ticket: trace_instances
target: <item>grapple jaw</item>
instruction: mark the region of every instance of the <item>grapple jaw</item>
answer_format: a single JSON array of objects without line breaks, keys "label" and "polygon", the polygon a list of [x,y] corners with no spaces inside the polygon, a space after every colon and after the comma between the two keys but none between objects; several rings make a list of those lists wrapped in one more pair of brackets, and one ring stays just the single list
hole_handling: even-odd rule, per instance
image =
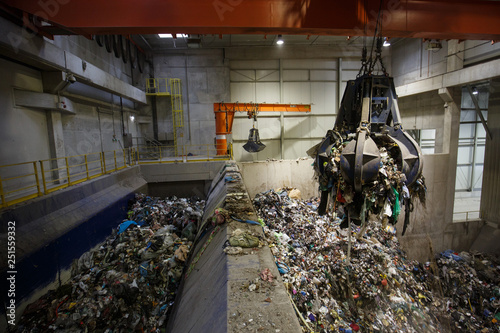
[{"label": "grapple jaw", "polygon": [[387,76],[379,76],[365,75],[348,82],[335,125],[334,130],[342,135],[347,140],[351,140],[342,151],[341,162],[341,174],[354,188],[356,192],[360,192],[363,185],[375,180],[380,164],[380,156],[379,149],[385,145],[391,146],[393,150],[399,150],[392,155],[397,156],[398,169],[403,172],[406,178],[405,183],[408,186],[414,183],[421,175],[423,165],[422,154],[419,146],[402,128],[393,79]]}]

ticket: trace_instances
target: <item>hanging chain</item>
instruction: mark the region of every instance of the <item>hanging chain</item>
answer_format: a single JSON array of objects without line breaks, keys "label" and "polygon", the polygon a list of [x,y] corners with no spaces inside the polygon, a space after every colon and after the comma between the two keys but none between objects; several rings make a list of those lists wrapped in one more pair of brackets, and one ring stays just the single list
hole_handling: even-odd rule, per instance
[{"label": "hanging chain", "polygon": [[[380,6],[377,18],[373,40],[369,58],[367,58],[367,49],[365,44],[363,48],[361,61],[362,65],[358,73],[357,77],[361,76],[361,74],[366,75],[371,75],[377,62],[380,62],[380,68],[384,75],[388,77],[388,74],[382,60],[382,48],[384,40],[382,36],[382,23],[380,17],[382,10],[382,0],[380,2]],[[372,58],[374,47],[374,43],[376,40],[375,55],[375,59]],[[377,33],[379,35],[377,38]]]},{"label": "hanging chain", "polygon": [[367,74],[368,70],[367,50],[366,45],[365,44],[365,46],[363,48],[362,53],[362,57],[361,59],[362,65],[357,75],[357,77],[360,77],[362,75],[363,75]]},{"label": "hanging chain", "polygon": [[370,63],[369,74],[373,74],[372,73],[377,62],[377,61],[380,62],[381,70],[386,77],[388,75],[385,67],[383,63],[382,56],[381,57],[383,42],[383,37],[379,36],[378,38],[377,36],[377,41],[375,53],[375,58],[372,63],[370,60]]}]

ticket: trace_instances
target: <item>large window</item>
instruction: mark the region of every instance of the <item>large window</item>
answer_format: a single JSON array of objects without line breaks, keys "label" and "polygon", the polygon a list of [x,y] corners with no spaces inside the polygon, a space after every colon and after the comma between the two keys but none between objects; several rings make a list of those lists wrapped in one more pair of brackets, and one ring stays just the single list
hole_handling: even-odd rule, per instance
[{"label": "large window", "polygon": [[[465,221],[479,218],[479,213],[485,148],[486,132],[477,111],[471,95],[468,88],[464,87],[462,91],[462,97],[460,119],[460,126],[458,148],[456,181],[455,192],[454,221]],[[485,120],[487,119],[488,101],[488,85],[479,85],[471,87],[477,101],[481,112]]]}]

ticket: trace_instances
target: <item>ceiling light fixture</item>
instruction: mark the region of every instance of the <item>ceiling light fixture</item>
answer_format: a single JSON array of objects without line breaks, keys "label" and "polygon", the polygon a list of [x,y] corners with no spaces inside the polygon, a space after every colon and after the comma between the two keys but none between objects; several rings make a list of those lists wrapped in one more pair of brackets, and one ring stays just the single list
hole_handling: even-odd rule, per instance
[{"label": "ceiling light fixture", "polygon": [[472,87],[472,94],[474,95],[478,95],[479,92],[478,91],[476,87]]},{"label": "ceiling light fixture", "polygon": [[135,119],[135,117],[136,116],[132,115],[131,114],[130,119],[133,123]]},{"label": "ceiling light fixture", "polygon": [[384,40],[383,47],[389,47],[391,44],[388,37],[384,37]]},{"label": "ceiling light fixture", "polygon": [[442,45],[440,41],[438,40],[435,41],[429,40],[426,45],[425,48],[426,50],[430,50],[435,51],[442,49]]},{"label": "ceiling light fixture", "polygon": [[[174,38],[172,34],[158,34],[159,38]],[[186,38],[189,36],[186,34],[177,34],[176,33],[175,38]]]},{"label": "ceiling light fixture", "polygon": [[281,45],[284,44],[284,39],[283,41],[282,35],[278,35],[278,38],[276,42],[277,45]]}]

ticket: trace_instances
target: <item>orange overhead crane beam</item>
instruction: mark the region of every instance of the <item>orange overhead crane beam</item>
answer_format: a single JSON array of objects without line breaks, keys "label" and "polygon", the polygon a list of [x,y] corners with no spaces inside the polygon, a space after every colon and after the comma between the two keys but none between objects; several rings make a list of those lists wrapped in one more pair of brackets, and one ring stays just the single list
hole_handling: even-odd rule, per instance
[{"label": "orange overhead crane beam", "polygon": [[[23,19],[24,14],[34,15],[39,17],[32,22],[38,22],[42,19],[50,24],[39,24],[36,29],[49,34],[76,33],[83,35],[108,34],[145,34],[168,33],[203,34],[294,34],[307,35],[372,36],[380,4],[380,0],[313,0],[309,1],[293,0],[190,0],[175,1],[155,0],[141,1],[129,0],[0,0],[11,9],[3,9],[4,14],[19,11],[21,22],[31,22]],[[500,40],[500,2],[485,0],[382,0],[381,7],[383,11],[381,17],[384,36],[445,39],[471,39]]]},{"label": "orange overhead crane beam", "polygon": [[249,118],[249,119],[255,116],[259,112],[311,112],[311,104],[278,104],[256,103],[214,103],[214,110],[216,122],[216,139],[217,155],[227,155],[227,139],[226,135],[232,133],[232,129],[235,112],[246,112]]}]

